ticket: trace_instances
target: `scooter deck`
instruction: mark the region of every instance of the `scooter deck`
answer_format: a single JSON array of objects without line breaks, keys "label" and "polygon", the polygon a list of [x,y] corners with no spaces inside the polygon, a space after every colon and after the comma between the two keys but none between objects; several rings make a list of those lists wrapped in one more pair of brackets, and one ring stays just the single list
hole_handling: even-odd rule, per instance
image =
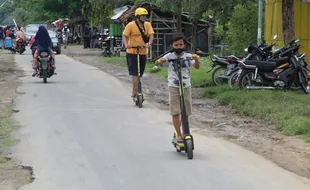
[{"label": "scooter deck", "polygon": [[183,143],[177,142],[177,138],[176,140],[175,135],[172,140],[172,143],[178,152],[184,151],[185,149],[184,143],[182,142]]}]

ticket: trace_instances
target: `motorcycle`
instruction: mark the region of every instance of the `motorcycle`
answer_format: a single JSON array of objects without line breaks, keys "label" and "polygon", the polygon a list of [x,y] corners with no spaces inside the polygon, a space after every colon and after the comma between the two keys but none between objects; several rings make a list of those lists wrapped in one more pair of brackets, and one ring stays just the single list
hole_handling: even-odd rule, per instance
[{"label": "motorcycle", "polygon": [[239,69],[237,75],[236,83],[240,88],[247,89],[290,89],[296,80],[306,94],[310,94],[310,87],[308,71],[307,64],[305,61],[305,54],[299,55],[298,51],[300,46],[296,44],[300,41],[298,40],[294,40],[289,43],[289,45],[280,49],[276,50],[272,57],[265,61],[249,60],[239,61]]},{"label": "motorcycle", "polygon": [[[215,69],[212,74],[212,80],[215,85],[219,85],[223,82],[228,80],[228,84],[232,87],[231,83],[232,79],[232,77],[235,77],[239,69],[238,66],[238,61],[247,60],[265,60],[271,55],[271,51],[274,44],[273,44],[269,46],[265,43],[261,43],[258,47],[251,45],[247,48],[248,54],[244,57],[237,57],[233,55],[232,55],[225,57],[219,57],[215,55],[210,59],[213,63],[213,64],[211,68],[207,73],[213,70],[216,66],[220,66]],[[221,73],[222,72],[225,74],[220,75],[217,73]],[[216,80],[219,79],[219,81]]]},{"label": "motorcycle", "polygon": [[[267,44],[263,43],[262,43],[257,47],[251,44],[243,51],[248,52],[247,56],[243,59],[241,61],[252,60],[265,61],[273,58],[273,54],[272,51],[275,45],[275,43],[272,44],[268,46]],[[232,72],[231,73],[228,77],[229,77],[228,82],[228,86],[229,84],[230,88],[235,88],[233,87],[238,76],[239,67],[239,63],[238,63],[236,67],[234,67]],[[276,35],[272,38],[275,39],[277,38],[277,35]],[[240,61],[240,59],[236,61]]]},{"label": "motorcycle", "polygon": [[111,39],[112,41],[111,37],[108,37],[104,39],[102,43],[103,52],[103,56],[106,57],[110,57],[112,56],[111,47],[111,42],[112,44]]},{"label": "motorcycle", "polygon": [[[218,85],[220,85],[228,79],[230,75],[234,70],[237,66],[238,62],[238,60],[242,60],[242,57],[237,57],[233,55],[231,55],[227,57],[219,57],[215,55],[212,56],[211,61],[213,62],[213,66],[212,64],[211,68],[207,73],[211,72],[217,65],[218,67],[212,73],[212,78],[213,84]],[[221,74],[222,73],[224,74]]]},{"label": "motorcycle", "polygon": [[63,43],[63,36],[62,31],[56,31],[56,37],[57,37],[59,42],[62,43]]},{"label": "motorcycle", "polygon": [[26,49],[25,48],[25,44],[23,39],[19,38],[16,40],[16,46],[15,51],[19,53],[20,54],[22,54]]},{"label": "motorcycle", "polygon": [[39,78],[43,78],[43,82],[46,83],[47,83],[47,78],[49,78],[55,74],[54,71],[55,70],[52,66],[52,56],[45,50],[41,50],[38,55],[39,69],[39,74],[37,75]]}]

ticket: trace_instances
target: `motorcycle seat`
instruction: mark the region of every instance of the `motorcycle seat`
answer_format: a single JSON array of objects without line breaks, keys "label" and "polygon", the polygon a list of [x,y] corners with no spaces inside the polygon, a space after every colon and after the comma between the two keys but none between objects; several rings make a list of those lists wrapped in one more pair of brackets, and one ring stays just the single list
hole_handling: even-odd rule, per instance
[{"label": "motorcycle seat", "polygon": [[266,61],[252,60],[246,60],[244,63],[247,65],[254,65],[260,70],[272,70],[278,66],[277,62]]},{"label": "motorcycle seat", "polygon": [[279,57],[281,58],[276,58],[268,59],[269,62],[276,62],[277,64],[277,66],[279,66],[286,63],[287,61],[288,63],[289,57]]}]

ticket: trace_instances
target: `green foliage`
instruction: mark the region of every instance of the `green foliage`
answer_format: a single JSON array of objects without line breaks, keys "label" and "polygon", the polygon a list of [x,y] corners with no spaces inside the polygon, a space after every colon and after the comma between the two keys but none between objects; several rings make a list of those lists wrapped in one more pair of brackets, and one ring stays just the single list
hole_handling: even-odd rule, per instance
[{"label": "green foliage", "polygon": [[257,4],[249,3],[243,5],[241,4],[235,6],[229,23],[228,24],[227,40],[229,43],[231,52],[237,55],[243,55],[244,53],[244,48],[246,48],[247,47],[249,43],[256,43],[257,32],[257,28],[258,12],[257,14],[258,9]]},{"label": "green foliage", "polygon": [[226,33],[224,29],[224,26],[223,25],[219,25],[219,26],[214,28],[214,37],[215,43],[220,43],[225,44],[225,37]]},{"label": "green foliage", "polygon": [[152,0],[148,1],[142,0],[71,0],[14,0],[7,3],[0,10],[0,15],[2,19],[2,24],[13,24],[12,19],[14,18],[19,25],[25,25],[31,23],[37,23],[49,21],[53,21],[59,18],[72,18],[83,17],[89,21],[91,25],[102,27],[107,27],[110,22],[109,18],[113,12],[113,8],[133,3],[137,4],[148,3],[155,5],[164,11],[174,11],[177,16],[181,10],[188,12],[193,21],[202,18],[216,24],[214,28],[214,43],[229,44],[231,52],[239,55],[245,47],[251,42],[255,42],[257,22],[257,4],[256,0],[210,0],[206,1],[202,0]]},{"label": "green foliage", "polygon": [[113,12],[112,6],[109,4],[105,4],[101,2],[97,1],[94,1],[91,5],[91,10],[92,10],[89,18],[90,20],[90,24],[96,26],[103,27],[108,25],[110,21],[110,19],[108,16],[112,14]]}]

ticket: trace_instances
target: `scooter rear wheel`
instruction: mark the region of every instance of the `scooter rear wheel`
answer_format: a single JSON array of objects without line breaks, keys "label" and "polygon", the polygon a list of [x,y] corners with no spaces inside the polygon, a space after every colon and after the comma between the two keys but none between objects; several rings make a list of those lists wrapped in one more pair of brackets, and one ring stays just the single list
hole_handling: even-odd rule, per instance
[{"label": "scooter rear wheel", "polygon": [[192,159],[193,157],[193,143],[191,139],[187,139],[189,140],[186,140],[186,147],[187,157],[188,159]]},{"label": "scooter rear wheel", "polygon": [[141,95],[139,95],[137,100],[138,102],[139,109],[140,108],[142,108],[143,100],[143,96]]}]

